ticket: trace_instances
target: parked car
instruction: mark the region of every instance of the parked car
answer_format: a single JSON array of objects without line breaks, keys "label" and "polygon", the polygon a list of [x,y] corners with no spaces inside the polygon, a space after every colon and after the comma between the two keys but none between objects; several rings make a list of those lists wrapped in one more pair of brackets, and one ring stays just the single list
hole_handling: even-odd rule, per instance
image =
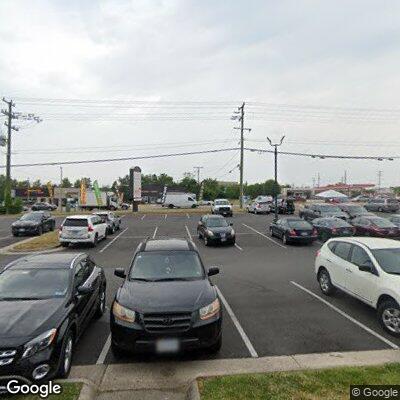
[{"label": "parked car", "polygon": [[351,219],[361,216],[374,216],[374,214],[370,212],[364,207],[356,204],[346,203],[341,203],[343,204],[338,204],[338,207],[349,216],[350,220]]},{"label": "parked car", "polygon": [[[294,201],[293,199],[289,199],[279,198],[277,201],[278,209],[278,213],[281,214],[294,214],[295,210],[295,206]],[[275,203],[274,201],[270,204],[270,208],[271,212],[275,212]]]},{"label": "parked car", "polygon": [[214,203],[211,209],[212,214],[219,214],[232,217],[233,215],[233,207],[230,202],[226,199],[215,199]]},{"label": "parked car", "polygon": [[362,301],[377,310],[377,317],[382,327],[389,333],[398,337],[400,336],[400,247],[399,241],[379,238],[357,238],[332,239],[325,243],[317,254],[315,262],[315,272],[322,292],[326,295],[332,295],[337,288]]},{"label": "parked car", "polygon": [[254,201],[246,206],[247,210],[249,213],[260,214],[269,214],[270,212],[270,207],[268,202],[256,201]]},{"label": "parked car", "polygon": [[195,208],[198,206],[195,195],[190,193],[181,193],[167,192],[164,202],[163,206],[165,207],[172,208]]},{"label": "parked car", "polygon": [[296,217],[288,217],[279,219],[276,222],[272,222],[269,228],[270,234],[271,236],[275,236],[282,239],[283,243],[287,244],[295,242],[298,243],[304,243],[309,244],[316,240],[318,236],[316,229],[308,222],[300,218]]},{"label": "parked car", "polygon": [[383,199],[385,198],[374,198],[376,199],[372,199],[365,204],[365,208],[369,211],[388,212],[395,212],[399,211],[400,208],[399,203],[396,199],[389,198]]},{"label": "parked car", "polygon": [[38,235],[40,236],[43,232],[54,231],[56,222],[55,220],[48,211],[34,211],[22,215],[20,219],[12,223],[11,228],[13,236],[28,235]]},{"label": "parked car", "polygon": [[129,210],[131,206],[129,203],[122,203],[120,207],[121,207],[122,210]]},{"label": "parked car", "polygon": [[34,204],[33,204],[31,208],[32,211],[53,211],[57,209],[57,207],[56,205],[45,202],[38,202]]},{"label": "parked car", "polygon": [[229,224],[223,216],[209,215],[205,215],[200,218],[197,228],[198,237],[204,240],[204,244],[207,246],[211,244],[225,244],[225,243],[234,245],[236,238],[234,229],[232,228],[232,224]]},{"label": "parked car", "polygon": [[86,254],[60,253],[54,254],[24,256],[8,264],[0,274],[0,375],[5,376],[21,376],[35,382],[55,378],[66,378],[70,371],[72,354],[76,343],[93,317],[99,317],[104,314],[106,302],[106,280],[103,270]]},{"label": "parked car", "polygon": [[375,216],[365,216],[352,219],[352,224],[356,229],[356,236],[364,236],[387,237],[398,237],[400,233],[399,228],[387,219]]},{"label": "parked car", "polygon": [[217,267],[205,269],[197,249],[193,242],[181,239],[166,239],[160,240],[150,239],[139,244],[128,272],[121,268],[115,269],[115,275],[124,279],[111,306],[111,349],[117,356],[123,352],[134,352],[147,351],[161,353],[175,353],[192,349],[206,349],[212,352],[218,352],[222,344],[222,309],[216,288],[208,278],[220,272]]},{"label": "parked car", "polygon": [[78,244],[86,243],[90,244],[94,247],[97,245],[98,241],[107,237],[107,223],[103,222],[100,216],[96,215],[76,215],[74,216],[70,216],[65,219],[60,228],[59,239],[60,242],[63,247],[67,247],[71,244],[80,243]]},{"label": "parked car", "polygon": [[101,221],[107,224],[107,233],[109,234],[113,234],[118,230],[120,230],[121,222],[121,218],[111,211],[100,211],[92,214],[97,215],[103,220]]},{"label": "parked car", "polygon": [[273,202],[273,198],[272,196],[261,195],[257,196],[254,200],[256,202],[264,202],[271,203]]},{"label": "parked car", "polygon": [[311,221],[316,218],[325,217],[335,217],[343,219],[347,219],[348,215],[341,210],[338,205],[329,204],[321,203],[315,203],[317,204],[305,205],[304,207],[299,213],[300,217],[308,221]]},{"label": "parked car", "polygon": [[211,206],[213,205],[213,201],[211,200],[202,200],[197,203],[201,206]]},{"label": "parked car", "polygon": [[357,230],[347,222],[341,219],[334,217],[327,217],[325,218],[317,218],[312,221],[313,227],[317,230],[318,236],[323,242],[333,237],[353,236]]},{"label": "parked car", "polygon": [[387,219],[389,220],[389,221],[397,227],[400,228],[400,215],[393,215]]},{"label": "parked car", "polygon": [[359,195],[351,199],[351,201],[356,202],[368,202],[370,200],[370,196],[364,195]]}]

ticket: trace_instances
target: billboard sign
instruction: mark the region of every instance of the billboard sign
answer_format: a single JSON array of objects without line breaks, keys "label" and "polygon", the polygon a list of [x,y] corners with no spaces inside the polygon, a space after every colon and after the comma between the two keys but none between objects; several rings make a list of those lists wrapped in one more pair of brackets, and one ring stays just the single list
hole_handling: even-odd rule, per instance
[{"label": "billboard sign", "polygon": [[141,171],[140,167],[136,166],[136,167],[130,169],[130,179],[131,191],[132,199],[134,202],[138,202],[142,201],[142,182]]}]

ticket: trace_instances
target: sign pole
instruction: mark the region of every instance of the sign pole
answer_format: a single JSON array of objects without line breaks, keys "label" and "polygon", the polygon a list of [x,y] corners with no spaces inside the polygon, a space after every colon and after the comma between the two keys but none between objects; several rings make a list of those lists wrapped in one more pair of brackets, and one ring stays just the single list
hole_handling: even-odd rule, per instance
[{"label": "sign pole", "polygon": [[135,166],[135,167],[130,169],[130,192],[132,203],[132,212],[138,212],[139,208],[139,205],[142,199],[142,194],[141,169],[139,166]]}]

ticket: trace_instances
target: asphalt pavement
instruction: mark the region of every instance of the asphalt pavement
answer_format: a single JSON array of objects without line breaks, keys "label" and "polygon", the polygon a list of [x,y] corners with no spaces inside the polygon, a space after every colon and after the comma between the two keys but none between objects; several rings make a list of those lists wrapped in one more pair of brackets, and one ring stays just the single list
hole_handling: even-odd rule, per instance
[{"label": "asphalt pavement", "polygon": [[[127,215],[123,218],[121,230],[98,244],[96,248],[78,247],[61,251],[80,251],[92,254],[96,262],[104,267],[107,278],[107,303],[109,308],[121,280],[113,275],[114,267],[128,268],[137,245],[147,237],[192,237],[198,248],[206,267],[219,266],[221,273],[211,279],[217,286],[224,304],[223,346],[218,355],[212,356],[205,352],[192,353],[177,357],[180,361],[214,358],[225,359],[315,353],[388,349],[400,347],[400,340],[385,333],[376,320],[375,311],[362,303],[342,293],[338,293],[333,297],[326,297],[321,294],[314,273],[314,257],[321,243],[316,242],[312,245],[283,245],[280,240],[269,237],[268,228],[273,216],[245,214],[237,214],[231,219],[237,235],[237,246],[205,247],[203,242],[197,238],[196,227],[200,216],[183,213],[179,215],[161,214],[147,214]],[[130,362],[137,361],[138,356],[115,360],[109,348],[109,311],[99,320],[93,321],[77,345],[74,356],[74,365]],[[140,361],[158,361],[159,357],[151,355],[140,356]],[[0,232],[10,225],[10,220],[0,218]],[[2,256],[0,264],[4,265],[17,256]]]}]

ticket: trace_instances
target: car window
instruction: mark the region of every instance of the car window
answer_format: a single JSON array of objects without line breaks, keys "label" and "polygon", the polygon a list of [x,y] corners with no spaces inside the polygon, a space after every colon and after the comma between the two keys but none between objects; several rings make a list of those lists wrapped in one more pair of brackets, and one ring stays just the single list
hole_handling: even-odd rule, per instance
[{"label": "car window", "polygon": [[74,279],[74,287],[77,288],[83,284],[89,277],[91,273],[93,270],[93,265],[86,260],[83,260],[79,261],[75,268]]},{"label": "car window", "polygon": [[352,251],[350,259],[350,262],[358,266],[364,265],[366,262],[371,261],[369,256],[366,251],[359,246],[355,245],[354,244]]},{"label": "car window", "polygon": [[345,260],[348,260],[350,251],[352,246],[350,243],[342,242],[337,242],[337,244],[333,252],[334,252],[334,254],[341,258]]},{"label": "car window", "polygon": [[338,242],[333,241],[333,242],[328,243],[328,245],[327,245],[330,250],[334,253],[337,243]]},{"label": "car window", "polygon": [[68,218],[64,220],[63,226],[74,227],[87,227],[88,225],[88,220],[85,218],[79,218],[81,219],[75,218]]},{"label": "car window", "polygon": [[387,273],[395,275],[400,275],[400,248],[386,248],[388,249],[383,249],[371,250],[376,260],[384,271]]},{"label": "car window", "polygon": [[301,220],[288,220],[287,222],[290,228],[297,229],[311,229],[311,227],[309,223],[305,221]]},{"label": "car window", "polygon": [[371,223],[381,228],[392,228],[394,227],[392,223],[388,220],[384,218],[375,218],[370,220]]},{"label": "car window", "polygon": [[163,280],[204,279],[205,273],[198,255],[195,251],[152,251],[150,252],[141,252],[136,255],[131,268],[129,278],[132,280],[151,280],[149,281]]}]

